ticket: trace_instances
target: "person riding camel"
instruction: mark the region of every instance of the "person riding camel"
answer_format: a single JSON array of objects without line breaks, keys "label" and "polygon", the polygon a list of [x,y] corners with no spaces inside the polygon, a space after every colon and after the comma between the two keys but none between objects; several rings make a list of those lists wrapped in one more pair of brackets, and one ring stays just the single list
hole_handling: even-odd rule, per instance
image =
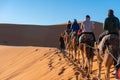
[{"label": "person riding camel", "polygon": [[79,44],[78,35],[77,36],[78,31],[80,28],[80,27],[76,19],[74,19],[74,21],[71,27],[72,35],[73,36],[75,36],[75,44],[78,45]]},{"label": "person riding camel", "polygon": [[72,24],[70,20],[69,19],[67,26],[66,27],[66,31],[68,35],[69,35],[69,34],[71,31],[71,26]]},{"label": "person riding camel", "polygon": [[80,35],[78,36],[80,36],[79,39],[79,43],[83,43],[84,42],[84,38],[83,38],[85,34],[90,34],[90,38],[94,41],[95,41],[95,36],[93,32],[93,30],[95,27],[92,21],[90,21],[90,16],[88,15],[86,15],[86,20],[81,23],[81,29],[82,31]]},{"label": "person riding camel", "polygon": [[[98,44],[100,44],[99,48],[103,51],[103,54],[105,49],[106,49],[107,41],[106,43],[106,38],[104,38],[104,37],[110,34],[113,34],[118,36],[119,38],[119,32],[118,32],[120,29],[120,23],[118,18],[114,16],[114,11],[111,9],[109,9],[108,12],[108,16],[105,20],[103,26],[104,32],[100,35],[98,40]],[[117,63],[117,60],[116,62],[113,58],[114,62],[114,67]],[[116,69],[115,69],[112,74],[116,74]],[[112,55],[115,56],[115,55],[116,54]],[[104,39],[103,41],[103,37]],[[119,45],[119,42],[118,43]]]},{"label": "person riding camel", "polygon": [[118,30],[120,29],[119,25],[120,27],[119,19],[118,18],[114,16],[114,12],[111,8],[109,11],[108,9],[108,16],[105,20],[103,26],[104,32],[99,36],[98,43],[100,43],[100,42],[105,35],[112,33],[114,33],[118,35]]},{"label": "person riding camel", "polygon": [[77,34],[77,32],[80,28],[80,27],[76,19],[74,19],[74,21],[71,27],[71,31],[74,32],[76,32]]}]

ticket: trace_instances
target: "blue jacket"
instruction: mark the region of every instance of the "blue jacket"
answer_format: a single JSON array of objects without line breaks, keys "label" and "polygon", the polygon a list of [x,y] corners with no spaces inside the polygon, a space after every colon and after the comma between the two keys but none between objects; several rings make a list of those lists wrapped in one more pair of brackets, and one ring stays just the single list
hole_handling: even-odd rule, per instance
[{"label": "blue jacket", "polygon": [[80,27],[78,23],[73,23],[71,27],[71,29],[74,33],[74,31],[78,31],[80,28]]}]

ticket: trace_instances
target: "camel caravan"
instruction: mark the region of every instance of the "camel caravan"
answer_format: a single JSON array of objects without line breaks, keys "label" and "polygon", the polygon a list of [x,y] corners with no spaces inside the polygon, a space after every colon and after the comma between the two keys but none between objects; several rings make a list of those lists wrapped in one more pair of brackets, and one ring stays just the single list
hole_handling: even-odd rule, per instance
[{"label": "camel caravan", "polygon": [[103,30],[100,35],[97,36],[98,38],[98,40],[96,40],[96,34],[95,36],[94,29],[96,26],[95,27],[95,22],[91,21],[90,20],[90,16],[88,15],[86,15],[85,21],[84,21],[79,24],[78,23],[76,19],[75,19],[73,23],[70,21],[68,21],[67,29],[62,33],[61,37],[63,38],[63,42],[61,44],[64,46],[61,46],[61,50],[65,50],[67,52],[66,56],[67,56],[79,65],[79,67],[85,71],[86,72],[86,76],[90,79],[91,76],[93,71],[93,62],[95,55],[97,59],[97,64],[98,68],[96,78],[97,76],[97,80],[101,80],[101,72],[102,64],[103,64],[105,69],[104,72],[105,72],[104,77],[105,80],[110,80],[110,69],[113,64],[114,66],[114,70],[112,73],[114,76],[115,74],[115,79],[119,80],[120,78],[120,60],[119,53],[120,55],[119,42],[119,35],[120,23],[118,18],[114,16],[114,13],[112,9],[108,10],[108,16],[105,20],[104,24],[103,25]]}]

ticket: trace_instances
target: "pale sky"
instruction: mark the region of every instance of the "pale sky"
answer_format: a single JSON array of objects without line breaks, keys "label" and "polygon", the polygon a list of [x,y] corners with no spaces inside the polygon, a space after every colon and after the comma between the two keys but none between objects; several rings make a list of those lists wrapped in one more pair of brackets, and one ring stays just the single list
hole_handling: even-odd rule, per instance
[{"label": "pale sky", "polygon": [[4,23],[21,24],[29,24],[46,25],[57,24],[67,22],[69,20],[73,21],[73,19],[77,19],[78,21],[82,21],[86,18],[85,17],[87,14],[91,16],[91,20],[101,22],[103,23],[105,18],[107,17],[107,10],[109,9],[113,9],[116,17],[120,18],[120,1],[118,0],[0,0],[0,23]]}]

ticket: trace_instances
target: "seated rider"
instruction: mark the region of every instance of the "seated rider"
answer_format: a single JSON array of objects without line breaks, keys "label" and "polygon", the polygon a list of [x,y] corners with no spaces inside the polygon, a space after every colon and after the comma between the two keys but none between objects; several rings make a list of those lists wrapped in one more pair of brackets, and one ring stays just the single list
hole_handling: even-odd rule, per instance
[{"label": "seated rider", "polygon": [[74,21],[72,25],[71,26],[71,31],[73,32],[77,32],[80,28],[80,27],[76,19],[74,19]]},{"label": "seated rider", "polygon": [[98,43],[100,43],[100,42],[105,35],[110,34],[114,34],[119,35],[118,32],[119,28],[120,30],[120,26],[119,19],[118,18],[114,16],[114,14],[113,10],[109,9],[111,10],[108,10],[108,17],[106,18],[103,26],[104,32],[99,36]]},{"label": "seated rider", "polygon": [[90,21],[90,17],[91,16],[87,15],[86,16],[85,22],[84,20],[81,24],[82,33],[78,36],[80,36],[79,41],[79,43],[83,43],[84,41],[83,37],[84,38],[83,36],[86,34],[90,34],[90,36],[91,40],[95,41],[95,36],[93,32],[94,26],[92,21]]},{"label": "seated rider", "polygon": [[75,41],[76,43],[74,44],[78,44],[78,42],[77,33],[80,28],[80,27],[76,19],[74,19],[74,21],[71,27],[72,35],[76,36],[75,37]]},{"label": "seated rider", "polygon": [[[103,27],[104,31],[99,37],[98,43],[99,43],[100,46],[101,44],[101,50],[103,50],[103,54],[106,47],[106,45],[105,40],[104,42],[102,38],[106,35],[110,34],[114,34],[118,36],[119,38],[119,33],[118,32],[120,28],[119,18],[118,20],[118,18],[114,16],[114,14],[113,10],[109,9],[111,10],[108,10],[108,17],[105,19]],[[113,58],[114,62],[114,67],[117,63],[117,60],[116,62]],[[112,74],[116,74],[116,66],[115,69]],[[116,54],[113,54],[114,57]],[[119,42],[118,43],[119,45]]]},{"label": "seated rider", "polygon": [[71,31],[71,26],[72,24],[70,20],[69,19],[67,26],[66,27],[66,31],[68,35],[69,35],[69,34]]}]

